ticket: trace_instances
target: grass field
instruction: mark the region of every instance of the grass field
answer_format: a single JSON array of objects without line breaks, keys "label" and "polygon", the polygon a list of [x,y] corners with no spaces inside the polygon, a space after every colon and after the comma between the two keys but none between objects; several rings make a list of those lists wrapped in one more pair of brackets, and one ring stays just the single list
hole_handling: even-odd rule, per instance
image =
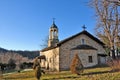
[{"label": "grass field", "polygon": [[[101,68],[97,68],[85,69],[83,73],[81,75],[71,74],[71,72],[69,71],[55,72],[46,72],[46,74],[42,75],[41,80],[120,80],[120,72],[111,72],[111,69],[108,67],[105,67]],[[34,76],[34,71],[32,70],[28,71],[23,71],[20,73],[15,72],[11,74],[4,74],[0,80],[36,80],[36,78]]]}]

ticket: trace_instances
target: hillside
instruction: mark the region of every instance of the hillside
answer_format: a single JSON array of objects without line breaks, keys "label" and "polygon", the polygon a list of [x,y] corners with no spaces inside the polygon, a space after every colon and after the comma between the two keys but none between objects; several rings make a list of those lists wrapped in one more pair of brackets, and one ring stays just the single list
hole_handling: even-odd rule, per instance
[{"label": "hillside", "polygon": [[5,49],[0,47],[0,53],[4,52],[8,52],[9,51]]},{"label": "hillside", "polygon": [[19,51],[9,50],[2,48],[0,48],[0,54],[5,53],[17,53],[23,56],[24,57],[29,57],[27,58],[32,59],[36,57],[37,56],[39,56],[39,51]]},{"label": "hillside", "polygon": [[15,61],[16,65],[18,63],[28,62],[31,62],[35,57],[39,56],[39,51],[19,51],[9,50],[2,48],[0,48],[0,63],[8,63],[11,59]]}]

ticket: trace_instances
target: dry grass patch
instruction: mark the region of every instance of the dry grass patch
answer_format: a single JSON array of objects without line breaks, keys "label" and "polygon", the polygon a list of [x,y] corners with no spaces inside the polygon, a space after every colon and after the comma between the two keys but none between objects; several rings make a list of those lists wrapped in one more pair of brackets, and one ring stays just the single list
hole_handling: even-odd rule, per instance
[{"label": "dry grass patch", "polygon": [[[106,67],[102,68],[96,68],[86,69],[83,71],[85,72],[80,75],[73,74],[69,71],[55,72],[46,72],[46,74],[44,75],[42,75],[41,80],[120,80],[120,72],[111,72],[111,68],[109,67]],[[34,71],[25,71],[27,72],[16,73],[5,75],[3,76],[3,80],[36,80],[35,76],[34,75]]]}]

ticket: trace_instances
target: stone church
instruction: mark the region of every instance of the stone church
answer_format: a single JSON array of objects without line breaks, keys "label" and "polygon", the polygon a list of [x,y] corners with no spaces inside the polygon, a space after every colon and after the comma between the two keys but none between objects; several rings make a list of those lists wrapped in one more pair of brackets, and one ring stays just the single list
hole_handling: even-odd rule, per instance
[{"label": "stone church", "polygon": [[52,70],[62,71],[63,70],[68,70],[70,69],[70,65],[74,55],[77,54],[78,54],[81,61],[84,67],[90,67],[94,66],[98,64],[104,64],[106,61],[106,56],[104,48],[104,43],[102,42],[87,31],[85,29],[82,31],[65,39],[61,41],[59,41],[58,36],[58,28],[54,22],[53,23],[49,30],[49,34],[48,47],[43,49],[40,51],[40,55],[45,57],[47,59],[45,60],[41,60],[41,66],[47,69]]}]

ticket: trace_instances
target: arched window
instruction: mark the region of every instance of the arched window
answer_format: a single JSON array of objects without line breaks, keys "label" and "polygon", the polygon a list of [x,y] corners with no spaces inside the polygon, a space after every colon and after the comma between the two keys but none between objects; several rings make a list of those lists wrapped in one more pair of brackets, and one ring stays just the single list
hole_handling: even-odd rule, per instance
[{"label": "arched window", "polygon": [[56,31],[55,29],[53,33],[55,34],[53,34],[55,38],[57,32]]}]

